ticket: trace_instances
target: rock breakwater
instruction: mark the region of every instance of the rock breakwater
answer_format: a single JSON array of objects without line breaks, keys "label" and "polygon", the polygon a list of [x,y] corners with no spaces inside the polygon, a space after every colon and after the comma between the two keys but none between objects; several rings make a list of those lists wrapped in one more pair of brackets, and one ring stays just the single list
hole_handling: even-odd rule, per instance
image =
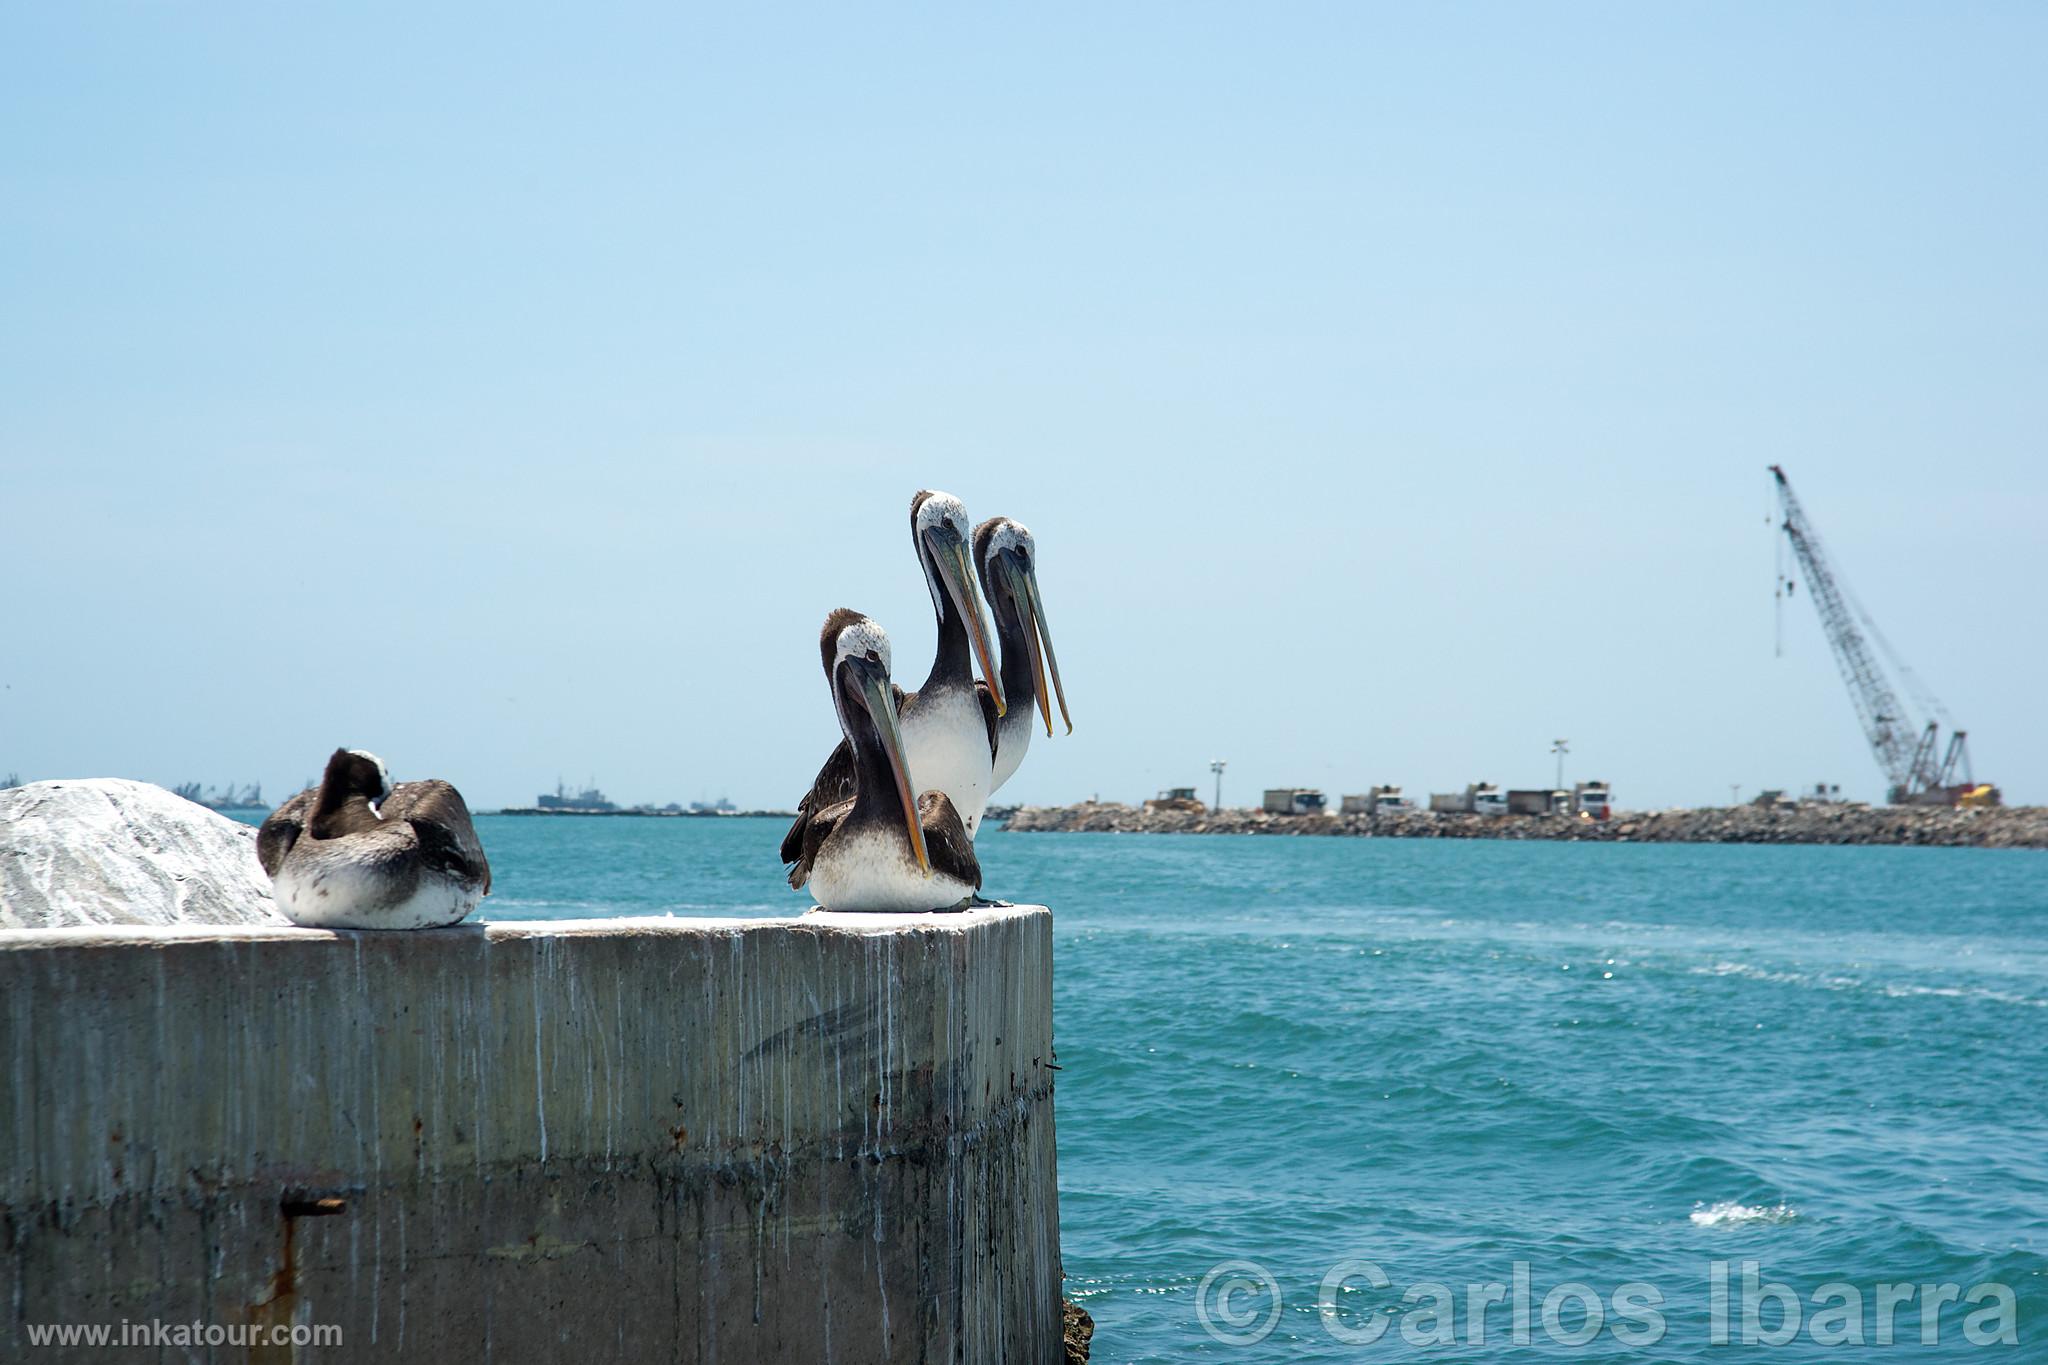
[{"label": "rock breakwater", "polygon": [[1242,808],[1219,811],[1153,810],[1112,802],[1086,802],[1067,806],[1018,808],[1004,825],[1009,831],[1220,834],[1421,838],[1479,838],[1571,841],[1950,846],[2048,849],[2048,806],[1964,810],[1821,803],[1774,809],[1748,805],[1726,808],[1687,808],[1648,812],[1621,812],[1603,822],[1568,816],[1502,817],[1416,811],[1370,814],[1289,816]]}]

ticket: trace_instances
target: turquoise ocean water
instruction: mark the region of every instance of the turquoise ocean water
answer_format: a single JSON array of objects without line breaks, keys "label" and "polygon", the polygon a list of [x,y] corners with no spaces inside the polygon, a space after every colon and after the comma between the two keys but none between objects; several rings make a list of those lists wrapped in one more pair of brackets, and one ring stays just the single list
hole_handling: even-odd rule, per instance
[{"label": "turquoise ocean water", "polygon": [[[1059,1156],[1067,1290],[1098,1319],[1097,1361],[2048,1359],[2048,855],[2022,852],[1004,834],[991,829],[980,842],[989,893],[1055,909]],[[488,918],[794,913],[806,904],[778,881],[772,820],[481,819],[498,882]],[[1972,1345],[1965,1319],[1999,1330],[1997,1293],[1921,1313],[1922,1303],[1989,1282],[2013,1292],[2017,1345]],[[1728,1346],[1715,1345],[1715,1264],[1726,1264]],[[1880,1285],[1911,1285],[1881,1346]],[[1789,1326],[1775,1284],[1798,1301],[1792,1341],[1766,1346]],[[1524,1267],[1527,1328],[1516,1342],[1517,1263]],[[1853,1310],[1865,1344],[1830,1347]],[[1744,1346],[1744,1302],[1759,1309]]]}]

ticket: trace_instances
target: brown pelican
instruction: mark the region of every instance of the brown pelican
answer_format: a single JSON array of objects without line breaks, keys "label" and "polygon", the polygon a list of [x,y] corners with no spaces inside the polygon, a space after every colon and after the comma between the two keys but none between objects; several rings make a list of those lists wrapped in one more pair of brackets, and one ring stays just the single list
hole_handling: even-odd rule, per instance
[{"label": "brown pelican", "polygon": [[383,760],[363,750],[338,749],[330,758],[320,784],[288,800],[267,818],[258,832],[257,853],[283,913],[297,924],[330,928],[409,929],[450,925],[466,917],[490,889],[490,870],[463,799],[453,786],[437,779],[392,785]]},{"label": "brown pelican", "polygon": [[808,885],[821,908],[836,911],[911,912],[950,908],[972,897],[982,881],[971,840],[946,792],[932,790],[916,797],[889,672],[890,646],[883,629],[862,614],[842,608],[829,615],[820,634],[821,656],[851,757],[852,795],[802,817],[789,883],[794,889]]},{"label": "brown pelican", "polygon": [[1073,729],[1035,575],[1035,544],[1029,529],[1010,518],[996,516],[978,525],[973,534],[976,566],[1002,648],[1001,684],[1013,705],[997,723],[992,791],[999,789],[1020,766],[1033,735],[1031,699],[1035,697],[1048,737],[1053,734],[1052,699],[1047,687],[1048,670],[1067,733]]},{"label": "brown pelican", "polygon": [[[907,763],[917,779],[919,793],[938,791],[947,794],[972,838],[992,787],[996,726],[1007,706],[993,661],[974,573],[969,564],[969,525],[963,504],[949,493],[921,490],[910,505],[913,541],[934,605],[939,640],[930,672],[919,690],[897,697]],[[853,796],[851,748],[843,740],[828,758],[797,807],[798,815],[780,846],[784,863],[796,863],[806,821],[813,813]],[[975,656],[993,692],[978,690],[972,673]]]}]

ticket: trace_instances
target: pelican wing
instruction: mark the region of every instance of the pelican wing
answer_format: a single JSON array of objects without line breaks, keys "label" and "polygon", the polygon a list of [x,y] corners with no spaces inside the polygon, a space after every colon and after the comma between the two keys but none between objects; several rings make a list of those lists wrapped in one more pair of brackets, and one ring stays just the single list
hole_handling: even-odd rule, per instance
[{"label": "pelican wing", "polygon": [[796,856],[784,859],[794,864],[789,873],[788,882],[792,889],[801,889],[808,881],[819,850],[844,817],[852,810],[853,802],[850,797],[799,819],[800,828],[791,830],[797,841]]},{"label": "pelican wing", "polygon": [[[798,802],[796,817],[780,844],[780,859],[785,864],[796,864],[805,858],[810,825],[820,812],[851,799],[855,792],[855,777],[852,750],[849,742],[842,738],[819,771],[811,787]],[[792,880],[792,887],[801,886],[803,882]]]},{"label": "pelican wing", "polygon": [[422,855],[428,862],[466,880],[481,880],[485,895],[490,891],[491,875],[487,859],[463,797],[451,784],[436,779],[398,784],[378,808],[384,822],[408,822],[418,837]]},{"label": "pelican wing", "polygon": [[302,834],[317,797],[317,788],[310,788],[285,801],[268,815],[258,830],[256,845],[258,860],[266,875],[275,878],[290,851]]},{"label": "pelican wing", "polygon": [[918,811],[932,870],[970,884],[978,891],[982,882],[982,873],[974,851],[974,844],[950,798],[943,792],[926,792],[918,801]]}]

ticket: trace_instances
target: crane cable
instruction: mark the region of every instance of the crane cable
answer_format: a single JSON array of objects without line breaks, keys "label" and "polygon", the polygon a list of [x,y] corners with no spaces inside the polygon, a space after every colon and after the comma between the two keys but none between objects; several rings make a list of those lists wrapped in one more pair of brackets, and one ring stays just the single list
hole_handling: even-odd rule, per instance
[{"label": "crane cable", "polygon": [[1901,677],[1913,702],[1923,716],[1930,716],[1940,722],[1944,729],[1953,730],[1953,722],[1944,705],[1919,679],[1913,669],[1891,645],[1870,615],[1846,584],[1837,584],[1860,622]]},{"label": "crane cable", "polygon": [[1778,513],[1775,505],[1767,513],[1766,524],[1771,527],[1775,553],[1774,578],[1774,657],[1783,658],[1783,607],[1787,594],[1787,579],[1785,571],[1786,536],[1778,522]]}]

